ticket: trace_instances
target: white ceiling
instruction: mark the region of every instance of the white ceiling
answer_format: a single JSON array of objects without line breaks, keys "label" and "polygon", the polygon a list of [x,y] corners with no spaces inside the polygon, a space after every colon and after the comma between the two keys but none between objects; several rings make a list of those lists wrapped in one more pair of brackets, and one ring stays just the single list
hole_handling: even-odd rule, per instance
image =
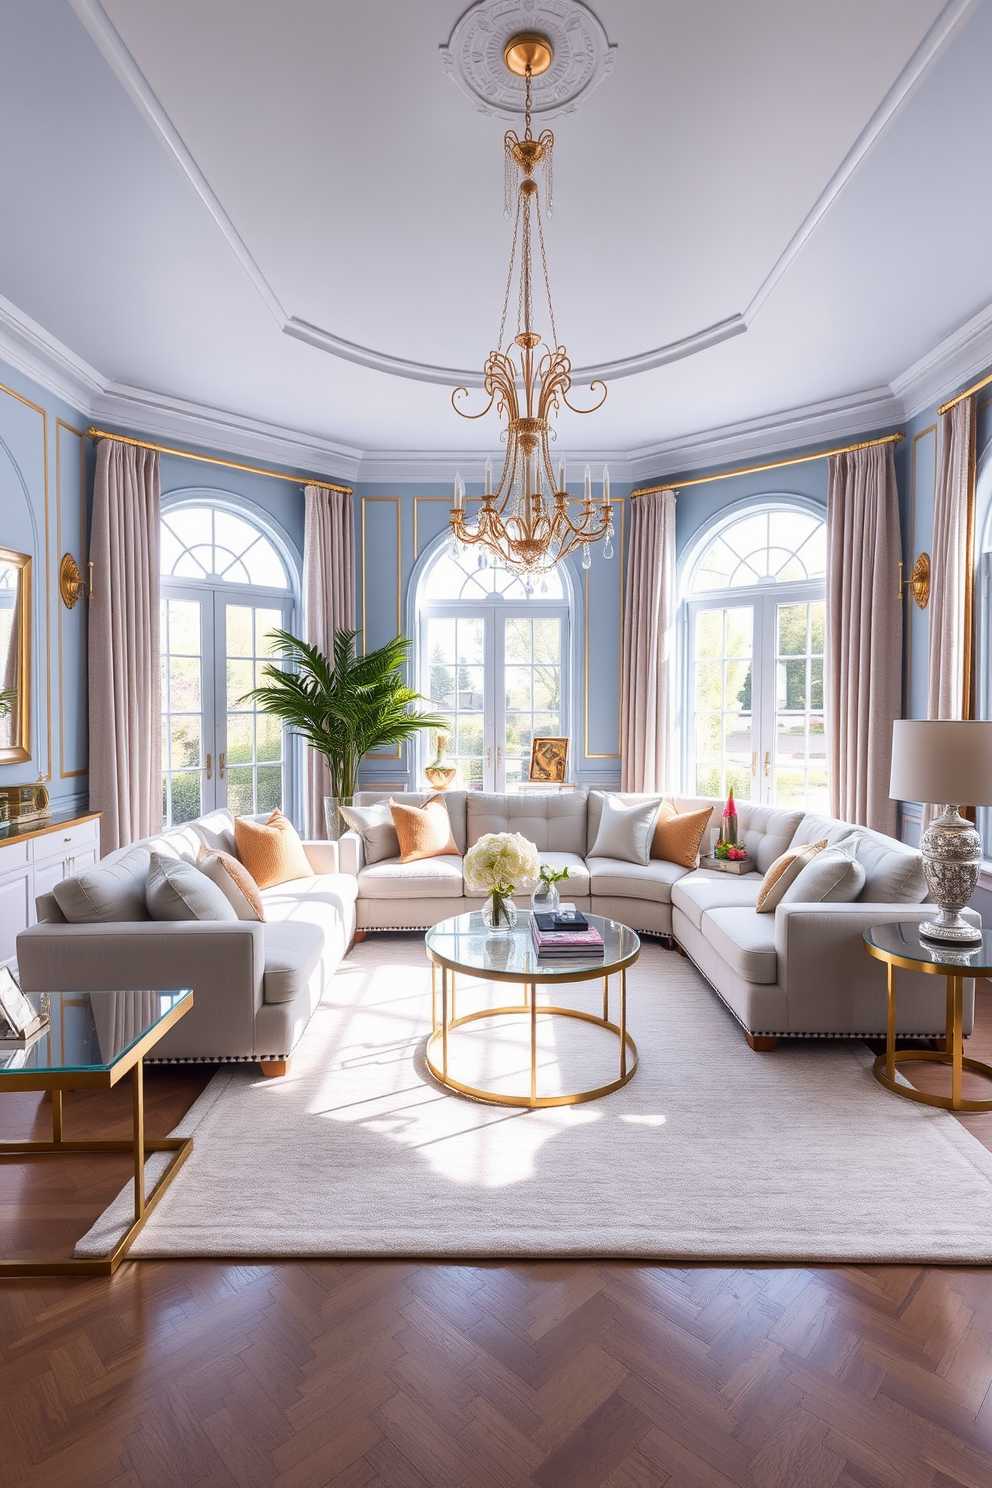
[{"label": "white ceiling", "polygon": [[[372,353],[440,367],[479,369],[497,330],[511,229],[502,216],[502,123],[476,113],[437,61],[463,6],[456,0],[107,0],[0,0],[0,190],[6,224],[0,238],[0,293],[109,380],[368,450],[476,450],[487,434],[453,414],[444,385],[378,371],[286,335],[283,320],[305,321]],[[577,366],[634,357],[743,314],[745,334],[652,370],[612,380],[607,406],[591,421],[562,420],[562,443],[628,451],[884,386],[992,300],[992,197],[980,180],[992,133],[985,96],[992,55],[992,0],[830,0],[599,0],[593,7],[617,49],[615,70],[575,112],[556,121],[555,208],[547,239],[559,330]],[[904,85],[932,50],[931,26],[962,13],[968,18],[904,100]],[[870,125],[887,98],[899,107],[880,134]],[[870,150],[851,173],[852,153],[867,127]]]}]

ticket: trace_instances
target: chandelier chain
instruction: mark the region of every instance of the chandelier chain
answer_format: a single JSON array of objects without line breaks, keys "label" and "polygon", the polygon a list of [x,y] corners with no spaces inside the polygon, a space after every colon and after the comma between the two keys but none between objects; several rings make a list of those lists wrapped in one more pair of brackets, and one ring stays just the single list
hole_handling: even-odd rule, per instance
[{"label": "chandelier chain", "polygon": [[539,240],[552,337],[552,347],[557,348],[559,344],[556,330],[552,298],[543,230],[543,224],[539,201],[536,210]]},{"label": "chandelier chain", "polygon": [[520,198],[518,197],[510,259],[508,271],[498,340],[497,345],[502,348],[505,338],[505,329],[512,286],[513,270],[515,265],[521,211],[520,204]]}]

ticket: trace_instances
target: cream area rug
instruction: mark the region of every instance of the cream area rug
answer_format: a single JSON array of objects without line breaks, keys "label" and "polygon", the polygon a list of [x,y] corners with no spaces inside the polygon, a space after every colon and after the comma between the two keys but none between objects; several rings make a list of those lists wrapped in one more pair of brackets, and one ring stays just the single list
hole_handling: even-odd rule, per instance
[{"label": "cream area rug", "polygon": [[[423,1057],[430,1021],[430,974],[421,935],[373,935],[348,955],[304,1035],[287,1078],[265,1081],[253,1066],[231,1065],[218,1073],[178,1130],[194,1135],[194,1151],[134,1244],[136,1257],[623,1257],[668,1260],[981,1263],[992,1260],[992,1156],[947,1113],[897,1099],[872,1078],[870,1051],[860,1042],[781,1043],[772,1054],[754,1054],[725,1008],[688,961],[649,942],[629,974],[629,1027],[640,1049],[640,1067],[624,1089],[590,1104],[533,1111],[486,1105],[449,1093],[431,1079]],[[610,1080],[617,1060],[617,1040],[589,1024],[540,1018],[541,1092],[562,1080],[590,1086]],[[504,1080],[506,1088],[524,1088],[528,1049],[524,1019],[502,1019],[452,1039],[452,1070],[469,1081]],[[106,1253],[131,1203],[128,1189],[77,1247],[77,1255]],[[507,990],[464,980],[458,993],[462,1013]],[[600,982],[560,990],[557,1001],[592,1009],[601,997]]]}]

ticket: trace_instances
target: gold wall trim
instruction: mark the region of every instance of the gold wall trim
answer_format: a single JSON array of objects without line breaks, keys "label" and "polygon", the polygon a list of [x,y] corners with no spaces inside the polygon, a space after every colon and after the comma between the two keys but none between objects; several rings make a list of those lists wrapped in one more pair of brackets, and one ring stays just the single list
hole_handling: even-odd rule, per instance
[{"label": "gold wall trim", "polygon": [[45,547],[45,619],[46,656],[47,753],[45,761],[46,769],[38,773],[46,780],[51,780],[52,760],[52,705],[51,682],[51,575],[48,419],[47,410],[8,386],[0,383],[0,390],[41,415],[43,422],[44,517]]},{"label": "gold wall trim", "polygon": [[85,432],[87,437],[95,440],[106,439],[203,463],[261,475],[286,481],[292,484],[310,485],[322,489],[353,495],[353,487],[326,482],[309,476],[298,476],[264,467],[258,467],[218,457],[213,457],[178,448],[165,446],[152,442],[122,435],[90,426]]},{"label": "gold wall trim", "polygon": [[614,498],[614,504],[620,507],[620,529],[618,549],[619,567],[619,606],[618,693],[617,724],[618,730],[618,750],[614,752],[592,753],[588,751],[589,733],[589,699],[590,695],[589,674],[590,597],[589,580],[590,569],[585,571],[584,662],[584,726],[583,759],[620,759],[622,754],[622,666],[624,610],[625,534],[626,497]]},{"label": "gold wall trim", "polygon": [[793,457],[775,461],[721,472],[711,475],[686,479],[634,490],[631,494],[635,498],[669,490],[678,491],[696,485],[705,484],[754,473],[758,473],[811,462],[880,445],[901,442],[905,436],[901,432],[865,441],[857,442],[807,455]]},{"label": "gold wall trim", "polygon": [[[64,430],[80,440],[81,566],[85,574],[86,547],[85,432],[57,418],[55,451],[56,457],[56,547],[59,554],[65,551],[62,540],[61,457],[60,431]],[[63,660],[63,606],[60,602],[58,608],[58,671],[59,693],[59,779],[77,778],[88,773],[88,767],[65,771],[65,747],[64,706],[65,702]],[[84,695],[80,704],[85,707],[88,699]]]},{"label": "gold wall trim", "polygon": [[[393,502],[396,508],[396,634],[402,634],[401,614],[402,604],[401,584],[402,564],[402,507],[401,498],[397,496],[363,496],[361,498],[361,566],[362,588],[362,641],[363,655],[367,650],[367,555],[366,532],[366,504]],[[366,759],[391,760],[401,760],[401,749],[397,748],[393,753],[367,754]]]}]

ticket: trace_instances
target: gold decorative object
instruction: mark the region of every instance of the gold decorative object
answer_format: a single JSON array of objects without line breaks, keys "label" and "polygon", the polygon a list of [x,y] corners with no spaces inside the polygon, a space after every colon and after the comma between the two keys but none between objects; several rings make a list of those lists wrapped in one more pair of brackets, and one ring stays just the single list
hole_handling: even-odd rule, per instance
[{"label": "gold decorative object", "polygon": [[434,760],[425,767],[424,773],[429,783],[437,790],[443,792],[453,784],[458,775],[458,767],[450,763],[447,756],[449,738],[444,732],[438,732],[436,742],[437,753]]},{"label": "gold decorative object", "polygon": [[569,741],[567,737],[535,737],[532,742],[532,749],[528,780],[549,783],[563,783],[566,778]]},{"label": "gold decorative object", "polygon": [[899,598],[902,599],[907,584],[918,607],[923,610],[928,606],[931,586],[931,562],[929,553],[923,552],[917,558],[910,577],[907,579],[903,577],[903,562],[899,563],[900,578],[899,583]]},{"label": "gold decorative object", "polygon": [[[469,395],[466,387],[455,389],[451,399],[456,412],[467,418],[481,418],[494,407],[506,420],[506,454],[498,486],[493,490],[491,461],[486,462],[485,494],[473,525],[466,521],[464,483],[456,473],[450,526],[457,543],[482,546],[508,569],[526,578],[551,570],[565,555],[582,546],[584,569],[591,565],[590,544],[604,539],[604,557],[612,557],[613,518],[608,471],[604,466],[601,501],[594,503],[590,469],[586,467],[583,499],[574,517],[570,515],[564,459],[554,473],[548,442],[556,437],[551,421],[564,405],[576,413],[590,413],[602,406],[607,390],[603,382],[593,382],[589,391],[603,390],[600,399],[586,410],[569,403],[572,364],[557,335],[547,267],[537,174],[543,172],[548,214],[552,212],[552,172],[553,132],[545,129],[536,140],[531,127],[531,80],[552,65],[552,43],[536,33],[521,33],[507,41],[503,58],[509,70],[525,78],[525,130],[522,138],[510,129],[504,139],[506,216],[514,216],[514,230],[503,310],[497,345],[484,364],[484,388],[490,401],[478,414],[465,413],[458,402]],[[534,329],[533,228],[535,224],[551,339]],[[507,319],[519,248],[517,331],[510,342],[505,339]]]},{"label": "gold decorative object", "polygon": [[89,597],[81,570],[72,555],[68,552],[63,555],[59,571],[59,590],[62,601],[67,609],[73,609],[80,597]]},{"label": "gold decorative object", "polygon": [[31,758],[31,640],[32,618],[31,579],[32,560],[29,555],[0,547],[0,765],[23,763]]},{"label": "gold decorative object", "polygon": [[44,783],[40,780],[34,784],[24,785],[0,786],[0,819],[12,822],[24,822],[44,819],[50,815],[50,807],[49,794]]}]

